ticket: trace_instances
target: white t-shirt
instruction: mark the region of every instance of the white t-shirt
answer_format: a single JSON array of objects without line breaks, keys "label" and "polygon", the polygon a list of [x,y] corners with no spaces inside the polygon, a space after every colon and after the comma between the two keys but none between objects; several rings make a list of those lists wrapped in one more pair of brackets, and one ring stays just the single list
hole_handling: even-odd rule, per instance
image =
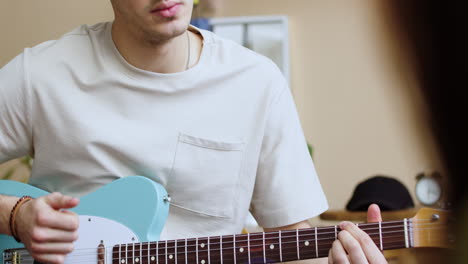
[{"label": "white t-shirt", "polygon": [[249,208],[260,225],[267,227],[277,227],[295,223],[315,216],[327,209],[327,202],[309,154],[290,90],[282,74],[272,61],[231,41],[223,39],[210,32],[191,27],[192,31],[200,33],[204,39],[202,53],[198,64],[183,73],[160,74],[139,69],[131,65],[120,55],[111,38],[112,22],[82,26],[58,39],[27,49],[0,70],[0,162],[29,154],[35,156],[30,183],[45,190],[62,192],[69,195],[82,196],[118,178],[134,175],[143,175],[155,179],[165,187],[173,199],[169,217],[162,235],[163,239],[232,234],[241,232]]}]

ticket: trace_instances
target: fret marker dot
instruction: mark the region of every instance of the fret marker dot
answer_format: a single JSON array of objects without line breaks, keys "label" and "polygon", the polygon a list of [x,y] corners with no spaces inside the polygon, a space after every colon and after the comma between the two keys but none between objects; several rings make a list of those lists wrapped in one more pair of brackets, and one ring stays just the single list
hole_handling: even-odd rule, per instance
[{"label": "fret marker dot", "polygon": [[139,262],[139,258],[135,258],[135,262],[138,263]]},{"label": "fret marker dot", "polygon": [[245,249],[241,248],[239,250],[241,253],[245,251],[243,250]]},{"label": "fret marker dot", "polygon": [[205,260],[201,260],[201,264],[205,264]]},{"label": "fret marker dot", "polygon": [[306,241],[304,242],[305,246],[309,246],[310,242],[309,244],[309,241]]},{"label": "fret marker dot", "polygon": [[274,249],[274,244],[271,244],[270,247],[270,249]]},{"label": "fret marker dot", "polygon": [[151,261],[154,261],[155,259],[155,257],[153,256],[151,256]]},{"label": "fret marker dot", "polygon": [[203,243],[199,246],[202,248],[206,247],[205,246],[205,244]]},{"label": "fret marker dot", "polygon": [[169,255],[169,259],[173,259],[173,255]]},{"label": "fret marker dot", "polygon": [[125,263],[125,259],[123,259],[122,258],[121,263]]}]

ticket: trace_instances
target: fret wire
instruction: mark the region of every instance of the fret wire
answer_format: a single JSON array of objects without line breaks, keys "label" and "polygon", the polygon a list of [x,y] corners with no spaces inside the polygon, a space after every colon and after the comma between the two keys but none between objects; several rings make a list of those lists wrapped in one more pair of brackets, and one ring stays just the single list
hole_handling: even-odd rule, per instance
[{"label": "fret wire", "polygon": [[410,223],[410,234],[409,232],[410,238],[410,243],[411,247],[414,247],[413,234],[413,226],[412,221],[414,221],[410,219],[409,221]]},{"label": "fret wire", "polygon": [[220,254],[221,264],[223,264],[223,260],[222,245],[223,245],[222,240],[222,236],[220,236]]},{"label": "fret wire", "polygon": [[150,262],[150,254],[151,242],[148,242],[148,248],[147,259],[147,263],[149,264]]},{"label": "fret wire", "polygon": [[283,262],[282,254],[282,250],[281,235],[281,230],[279,230],[279,248],[280,258],[280,262]]},{"label": "fret wire", "polygon": [[380,249],[383,250],[383,246],[382,233],[382,228],[380,220],[379,223],[379,229],[380,245]]},{"label": "fret wire", "polygon": [[133,244],[131,245],[132,249],[131,248],[132,255],[130,259],[132,264],[136,261],[134,261],[135,259],[135,244]]},{"label": "fret wire", "polygon": [[136,244],[135,243],[132,243],[131,246],[132,247],[131,250],[132,255],[130,259],[132,264],[133,264],[137,261],[134,260],[136,260],[136,256],[135,254]]},{"label": "fret wire", "polygon": [[112,252],[111,254],[107,254],[109,249],[110,248],[104,247],[105,261],[105,263],[109,263],[109,255],[113,256],[112,257],[111,261],[114,257],[114,253],[113,249],[111,252]]},{"label": "fret wire", "polygon": [[[105,246],[104,249],[104,254],[103,252],[104,256],[104,263],[109,263],[108,260],[108,253],[107,255],[108,250]],[[98,258],[100,255],[100,253],[98,253]]]},{"label": "fret wire", "polygon": [[185,239],[185,264],[189,263],[188,262],[188,258],[187,253],[188,255],[187,244],[187,239]]},{"label": "fret wire", "polygon": [[235,264],[237,263],[236,258],[236,249],[235,240],[236,236],[234,234],[233,239],[233,251],[234,255],[233,253],[234,259],[234,264]]},{"label": "fret wire", "polygon": [[126,251],[125,258],[125,263],[129,262],[128,261],[128,244],[126,244],[125,253]]},{"label": "fret wire", "polygon": [[337,229],[337,225],[334,226],[335,234],[335,241],[338,237],[336,236],[338,235],[337,232],[338,234]]},{"label": "fret wire", "polygon": [[248,263],[251,264],[251,260],[250,249],[250,233],[247,233],[247,240],[248,244],[247,248],[248,246],[247,252],[248,250]]},{"label": "fret wire", "polygon": [[159,264],[159,242],[156,242],[156,263]]},{"label": "fret wire", "polygon": [[262,232],[263,248],[263,253],[264,263],[266,263],[266,249],[265,236],[265,232]]},{"label": "fret wire", "polygon": [[315,241],[316,255],[318,259],[318,250],[317,235],[317,227],[315,227]]},{"label": "fret wire", "polygon": [[405,244],[406,248],[409,248],[408,238],[407,227],[407,220],[408,219],[404,218],[404,228],[405,240]]},{"label": "fret wire", "polygon": [[167,245],[168,241],[166,239],[165,241],[165,264],[168,264],[168,260],[167,249]]},{"label": "fret wire", "polygon": [[175,264],[178,264],[177,259],[177,254],[178,256],[177,249],[177,241],[179,240],[175,240]]},{"label": "fret wire", "polygon": [[199,263],[198,252],[198,238],[196,238],[196,260],[197,264]]},{"label": "fret wire", "polygon": [[300,260],[300,254],[299,239],[299,229],[296,229],[296,238],[297,254],[297,259]]},{"label": "fret wire", "polygon": [[211,259],[210,254],[210,237],[208,237],[208,243],[207,241],[208,251],[208,264],[210,264],[210,257]]}]

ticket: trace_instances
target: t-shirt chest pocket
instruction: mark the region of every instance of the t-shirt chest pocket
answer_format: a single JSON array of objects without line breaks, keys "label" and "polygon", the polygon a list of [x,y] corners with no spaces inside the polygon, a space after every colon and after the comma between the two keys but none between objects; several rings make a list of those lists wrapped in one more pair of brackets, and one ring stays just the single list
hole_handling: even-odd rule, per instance
[{"label": "t-shirt chest pocket", "polygon": [[172,205],[197,213],[210,216],[223,217],[231,217],[233,213],[236,191],[243,161],[244,142],[224,142],[201,138],[179,133],[179,135],[172,171],[167,183],[168,192],[171,197],[171,201]]}]

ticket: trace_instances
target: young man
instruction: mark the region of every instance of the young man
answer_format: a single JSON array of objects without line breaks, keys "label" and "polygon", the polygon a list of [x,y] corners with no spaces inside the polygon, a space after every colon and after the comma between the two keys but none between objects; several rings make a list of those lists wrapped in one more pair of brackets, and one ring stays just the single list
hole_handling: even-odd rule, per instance
[{"label": "young man", "polygon": [[[290,91],[281,73],[271,61],[231,42],[189,26],[193,5],[192,0],[111,0],[115,15],[114,22],[81,27],[55,41],[47,42],[25,51],[0,70],[1,97],[0,102],[0,162],[29,154],[35,158],[30,184],[55,193],[26,203],[19,208],[14,225],[17,235],[37,261],[48,263],[62,263],[77,237],[78,220],[76,214],[61,209],[73,208],[80,202],[77,198],[118,178],[133,175],[144,175],[162,183],[172,198],[170,213],[161,239],[240,233],[249,208],[265,230],[305,228],[309,226],[306,220],[326,210],[327,203],[310,158]],[[356,226],[347,224],[331,251],[329,261],[348,261],[347,252],[351,261],[378,263],[385,261],[377,247]],[[0,196],[0,232],[11,235],[8,225],[10,212],[18,197]],[[378,208],[372,207],[369,213],[370,221],[380,220]]]}]

